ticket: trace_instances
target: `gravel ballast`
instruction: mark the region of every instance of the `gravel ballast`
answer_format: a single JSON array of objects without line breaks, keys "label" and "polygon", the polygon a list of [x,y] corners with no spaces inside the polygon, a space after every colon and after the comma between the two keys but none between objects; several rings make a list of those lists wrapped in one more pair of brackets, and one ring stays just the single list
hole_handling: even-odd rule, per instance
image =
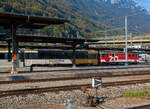
[{"label": "gravel ballast", "polygon": [[[62,104],[60,105],[65,106],[65,100],[70,98],[74,100],[75,104],[76,107],[80,107],[80,109],[85,108],[85,104],[87,96],[87,94],[86,94],[79,90],[75,90],[73,91],[62,91],[55,93],[51,93],[35,94],[20,96],[12,96],[8,97],[0,98],[0,109],[25,109],[23,108],[29,109],[32,107],[36,107],[44,105],[57,105]],[[150,83],[147,83],[145,84],[129,85],[125,86],[111,87],[103,88],[99,88],[98,91],[98,96],[101,97],[107,97],[102,105],[103,107],[107,107],[109,109],[124,109],[130,107],[138,106],[141,105],[145,105],[150,103],[150,99],[144,99],[140,101],[142,101],[139,105],[139,102],[135,102],[134,101],[132,105],[128,98],[122,98],[123,93],[124,93],[127,91],[135,91],[150,90]],[[95,89],[89,89],[88,94],[89,92],[89,95],[95,95]],[[124,99],[128,99],[129,101],[124,103],[120,101],[127,101]],[[137,98],[138,101],[140,99],[138,98]],[[133,100],[133,101],[137,100],[135,99]]]}]

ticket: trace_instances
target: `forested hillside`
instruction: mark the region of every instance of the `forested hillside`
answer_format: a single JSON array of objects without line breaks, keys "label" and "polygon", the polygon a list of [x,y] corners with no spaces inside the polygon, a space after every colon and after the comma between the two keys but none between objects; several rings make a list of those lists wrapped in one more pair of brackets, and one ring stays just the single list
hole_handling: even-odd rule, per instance
[{"label": "forested hillside", "polygon": [[[135,34],[146,33],[150,32],[148,28],[150,25],[150,17],[146,12],[147,11],[143,9],[139,6],[136,6],[136,3],[131,0],[116,0],[119,2],[113,3],[110,1],[112,0],[1,0],[0,3],[0,12],[9,12],[28,15],[32,15],[45,16],[57,18],[62,18],[70,20],[70,23],[64,25],[58,26],[51,26],[43,30],[39,30],[40,34],[45,34],[49,36],[60,37],[77,37],[77,33],[78,33],[78,37],[98,37],[98,38],[103,36],[107,33],[105,32],[97,32],[100,31],[104,31],[106,30],[120,27],[123,28],[124,24],[124,19],[123,17],[119,19],[111,19],[114,18],[120,18],[118,17],[132,14],[131,15],[136,13],[145,12],[145,13],[137,16],[131,17],[129,19],[129,32],[131,32]],[[109,31],[108,30],[107,35],[124,34],[124,30],[119,30]]]}]

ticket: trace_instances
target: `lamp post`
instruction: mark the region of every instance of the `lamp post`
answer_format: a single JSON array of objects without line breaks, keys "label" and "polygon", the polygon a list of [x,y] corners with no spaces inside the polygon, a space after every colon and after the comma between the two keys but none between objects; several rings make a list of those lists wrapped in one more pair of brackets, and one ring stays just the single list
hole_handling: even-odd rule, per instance
[{"label": "lamp post", "polygon": [[128,47],[127,49],[128,45],[128,34],[127,21],[127,16],[125,16],[125,66],[128,66]]},{"label": "lamp post", "polygon": [[130,42],[131,40],[130,46],[132,47],[133,46],[132,39],[132,33],[130,33]]}]

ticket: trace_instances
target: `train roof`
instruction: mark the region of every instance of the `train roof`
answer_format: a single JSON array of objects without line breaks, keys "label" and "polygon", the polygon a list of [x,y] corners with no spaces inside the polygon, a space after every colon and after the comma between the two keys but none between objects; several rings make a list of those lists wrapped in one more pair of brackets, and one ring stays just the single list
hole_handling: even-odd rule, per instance
[{"label": "train roof", "polygon": [[[49,50],[48,51],[44,50],[39,50],[38,53],[72,53],[73,51],[60,51],[62,50],[58,51],[60,50],[55,51]],[[88,51],[75,51],[77,53],[88,53]]]}]

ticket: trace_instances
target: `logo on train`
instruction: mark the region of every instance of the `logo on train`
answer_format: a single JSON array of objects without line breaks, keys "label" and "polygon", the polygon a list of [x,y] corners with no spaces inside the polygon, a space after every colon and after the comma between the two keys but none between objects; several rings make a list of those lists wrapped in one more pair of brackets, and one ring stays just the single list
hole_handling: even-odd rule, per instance
[{"label": "logo on train", "polygon": [[119,57],[118,59],[118,56],[113,56],[115,57],[112,56],[107,57],[109,58],[105,58],[105,61],[108,62],[114,62],[118,61]]},{"label": "logo on train", "polygon": [[110,61],[118,61],[118,56],[113,56],[115,57],[111,56],[108,56],[110,57]]}]

